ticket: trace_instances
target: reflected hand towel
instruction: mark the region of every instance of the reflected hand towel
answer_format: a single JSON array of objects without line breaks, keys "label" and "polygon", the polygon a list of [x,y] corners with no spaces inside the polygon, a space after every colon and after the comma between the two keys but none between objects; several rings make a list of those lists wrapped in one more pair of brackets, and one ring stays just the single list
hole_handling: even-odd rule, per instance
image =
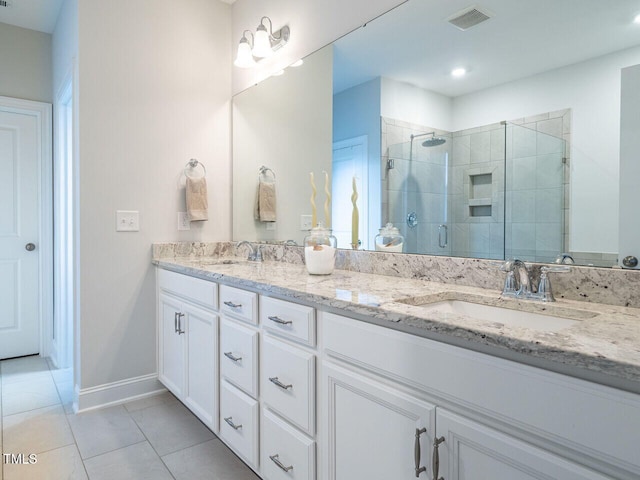
[{"label": "reflected hand towel", "polygon": [[276,222],[276,198],[275,183],[267,182],[260,180],[258,186],[256,196],[256,200],[254,208],[254,219],[261,222]]}]

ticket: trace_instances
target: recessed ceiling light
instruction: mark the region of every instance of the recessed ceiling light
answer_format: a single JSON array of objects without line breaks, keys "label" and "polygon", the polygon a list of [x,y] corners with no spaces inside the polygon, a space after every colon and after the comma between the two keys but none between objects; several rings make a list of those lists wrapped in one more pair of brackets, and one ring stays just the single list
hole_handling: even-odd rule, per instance
[{"label": "recessed ceiling light", "polygon": [[637,14],[634,18],[633,22],[636,24],[640,24],[640,14]]},{"label": "recessed ceiling light", "polygon": [[451,71],[451,75],[454,77],[461,77],[465,75],[466,73],[466,69],[462,68],[456,68]]},{"label": "recessed ceiling light", "polygon": [[290,65],[290,66],[294,67],[297,67],[303,65],[304,62],[303,59],[300,59]]}]

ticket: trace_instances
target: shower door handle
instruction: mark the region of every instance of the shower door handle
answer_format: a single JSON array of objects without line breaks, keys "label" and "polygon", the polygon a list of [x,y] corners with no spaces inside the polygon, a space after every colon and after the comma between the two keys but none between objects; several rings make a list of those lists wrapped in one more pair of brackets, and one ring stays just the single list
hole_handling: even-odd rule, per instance
[{"label": "shower door handle", "polygon": [[447,225],[443,224],[441,224],[440,226],[439,224],[438,237],[439,246],[440,248],[444,248],[447,246],[448,242],[448,229]]}]

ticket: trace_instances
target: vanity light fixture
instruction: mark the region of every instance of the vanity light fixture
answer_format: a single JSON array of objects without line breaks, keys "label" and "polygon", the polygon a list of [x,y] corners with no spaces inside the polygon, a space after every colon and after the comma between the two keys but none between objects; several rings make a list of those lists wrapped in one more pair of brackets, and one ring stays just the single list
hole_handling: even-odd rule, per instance
[{"label": "vanity light fixture", "polygon": [[241,39],[238,46],[237,56],[233,64],[241,68],[249,68],[254,67],[256,63],[252,54],[252,46],[249,42],[246,33],[250,35],[253,43],[254,38],[252,32],[248,30],[245,30]]},{"label": "vanity light fixture", "polygon": [[458,78],[463,77],[466,73],[466,69],[462,68],[456,68],[451,71],[451,75],[456,78]]},{"label": "vanity light fixture", "polygon": [[[261,20],[254,35],[248,30],[244,31],[238,47],[238,53],[234,64],[239,67],[244,68],[248,68],[255,65],[255,60],[270,57],[277,50],[282,47],[288,42],[290,35],[290,28],[286,25],[276,32],[273,32],[271,19],[265,15]],[[246,35],[247,31],[251,34],[252,40],[251,45]],[[267,20],[269,24],[269,30],[265,24]]]}]

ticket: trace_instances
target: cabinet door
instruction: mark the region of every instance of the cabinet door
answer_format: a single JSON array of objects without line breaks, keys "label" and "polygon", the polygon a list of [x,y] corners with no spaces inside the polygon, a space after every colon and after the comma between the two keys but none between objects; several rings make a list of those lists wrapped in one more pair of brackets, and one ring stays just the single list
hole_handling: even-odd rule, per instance
[{"label": "cabinet door", "polygon": [[217,432],[217,354],[218,320],[216,315],[202,310],[188,303],[183,303],[183,311],[184,315],[180,327],[186,337],[187,380],[185,390],[184,402],[206,425]]},{"label": "cabinet door", "polygon": [[443,478],[447,480],[471,480],[480,479],[503,480],[547,480],[551,478],[566,480],[604,480],[609,478],[527,443],[445,410],[438,408],[436,418],[436,437],[445,440],[438,444],[439,470],[437,478]]},{"label": "cabinet door", "polygon": [[[181,311],[181,302],[167,295],[161,294],[159,297],[159,368],[159,380],[175,395],[179,398],[183,398],[184,390],[185,369],[184,354],[184,335],[179,333],[177,316]],[[182,321],[184,324],[184,317]]]},{"label": "cabinet door", "polygon": [[429,454],[434,432],[432,427],[435,409],[433,405],[339,367],[323,364],[324,399],[327,427],[327,448],[325,469],[328,473],[327,478],[331,480],[365,479],[370,480],[406,480],[420,478],[426,480],[431,478],[430,458]]}]

